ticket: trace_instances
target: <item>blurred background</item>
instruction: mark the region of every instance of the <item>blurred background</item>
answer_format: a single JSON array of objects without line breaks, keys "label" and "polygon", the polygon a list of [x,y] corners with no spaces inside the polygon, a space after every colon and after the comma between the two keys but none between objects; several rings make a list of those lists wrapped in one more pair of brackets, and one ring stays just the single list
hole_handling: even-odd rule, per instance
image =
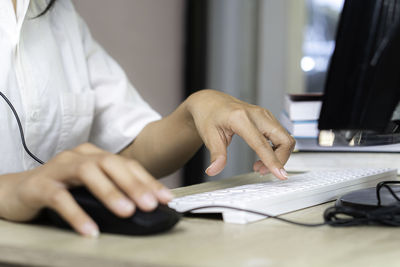
[{"label": "blurred background", "polygon": [[[230,94],[242,100],[265,107],[278,117],[281,111],[284,93],[322,92],[330,56],[333,51],[336,28],[342,6],[343,0],[158,0],[88,0],[82,1],[74,0],[76,9],[86,21],[95,39],[121,64],[133,84],[149,104],[164,116],[169,114],[191,93],[206,88],[216,89]],[[209,163],[208,152],[203,148],[184,168],[174,174],[162,179],[164,183],[171,188],[211,180],[203,173]],[[228,151],[228,165],[222,173],[213,179],[218,179],[252,171],[252,166],[257,157],[240,138],[235,137]]]}]

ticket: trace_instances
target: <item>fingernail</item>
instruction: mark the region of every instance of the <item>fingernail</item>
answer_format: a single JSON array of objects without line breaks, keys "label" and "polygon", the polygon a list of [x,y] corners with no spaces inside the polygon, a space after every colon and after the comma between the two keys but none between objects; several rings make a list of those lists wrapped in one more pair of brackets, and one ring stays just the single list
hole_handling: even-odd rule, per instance
[{"label": "fingernail", "polygon": [[158,192],[158,196],[163,199],[163,200],[168,201],[172,200],[174,197],[172,193],[171,194],[170,190],[164,188],[164,189],[159,190]]},{"label": "fingernail", "polygon": [[215,161],[211,163],[209,167],[205,170],[205,173],[208,175],[212,175],[212,173],[209,173],[209,170],[213,168],[214,168],[214,167],[216,163],[216,161]]},{"label": "fingernail", "polygon": [[141,198],[141,202],[145,205],[150,209],[154,209],[158,204],[158,203],[153,195],[149,193],[145,193]]},{"label": "fingernail", "polygon": [[286,171],[282,168],[282,169],[279,170],[282,176],[286,178],[287,180],[288,176],[288,175]]},{"label": "fingernail", "polygon": [[115,204],[116,208],[121,211],[126,212],[132,212],[134,208],[134,206],[132,202],[124,198],[120,198],[122,199],[117,200]]},{"label": "fingernail", "polygon": [[86,236],[97,238],[99,235],[99,230],[97,226],[91,222],[88,222],[84,224],[81,229],[82,233]]}]

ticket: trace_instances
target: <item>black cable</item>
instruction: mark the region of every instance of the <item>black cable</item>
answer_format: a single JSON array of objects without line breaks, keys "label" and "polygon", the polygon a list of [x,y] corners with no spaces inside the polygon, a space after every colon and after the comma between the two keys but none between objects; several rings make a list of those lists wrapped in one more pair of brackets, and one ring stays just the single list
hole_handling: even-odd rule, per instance
[{"label": "black cable", "polygon": [[36,161],[41,164],[44,164],[44,161],[41,160],[32,153],[28,148],[25,141],[25,138],[21,122],[17,113],[13,105],[12,104],[5,95],[1,92],[0,93],[1,97],[4,99],[12,111],[17,122],[20,133],[20,135],[22,143],[23,146],[28,155],[30,156]]},{"label": "black cable", "polygon": [[376,193],[378,202],[377,205],[380,206],[381,206],[381,200],[380,191],[384,186],[388,190],[395,200],[400,201],[400,199],[393,190],[388,184],[400,184],[400,181],[384,181],[379,183],[378,183],[376,187]]}]

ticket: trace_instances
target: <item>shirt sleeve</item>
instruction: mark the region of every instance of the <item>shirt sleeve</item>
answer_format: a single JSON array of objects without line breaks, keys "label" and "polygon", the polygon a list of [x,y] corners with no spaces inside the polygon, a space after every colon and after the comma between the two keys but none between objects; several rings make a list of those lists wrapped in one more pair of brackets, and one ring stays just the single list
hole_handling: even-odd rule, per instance
[{"label": "shirt sleeve", "polygon": [[88,69],[89,78],[91,86],[95,93],[95,114],[89,139],[89,142],[93,143],[101,148],[114,153],[118,152],[131,143],[148,123],[158,120],[162,117],[146,103],[129,81],[125,73],[122,69],[92,37],[88,28],[84,21],[78,16],[82,36],[83,46],[85,51]]}]

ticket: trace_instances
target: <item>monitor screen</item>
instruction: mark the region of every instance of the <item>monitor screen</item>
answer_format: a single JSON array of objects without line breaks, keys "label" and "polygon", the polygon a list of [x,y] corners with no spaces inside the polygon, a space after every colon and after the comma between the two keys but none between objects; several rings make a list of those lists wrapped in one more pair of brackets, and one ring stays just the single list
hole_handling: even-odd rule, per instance
[{"label": "monitor screen", "polygon": [[[332,56],[325,85],[325,89],[319,122],[319,129],[345,133],[344,137],[348,142],[357,133],[376,134],[380,136],[386,135],[386,140],[381,142],[375,138],[375,143],[370,143],[371,145],[400,142],[400,38],[400,0],[346,0],[342,12],[336,37],[335,49]],[[368,141],[360,144],[369,144]]]}]

